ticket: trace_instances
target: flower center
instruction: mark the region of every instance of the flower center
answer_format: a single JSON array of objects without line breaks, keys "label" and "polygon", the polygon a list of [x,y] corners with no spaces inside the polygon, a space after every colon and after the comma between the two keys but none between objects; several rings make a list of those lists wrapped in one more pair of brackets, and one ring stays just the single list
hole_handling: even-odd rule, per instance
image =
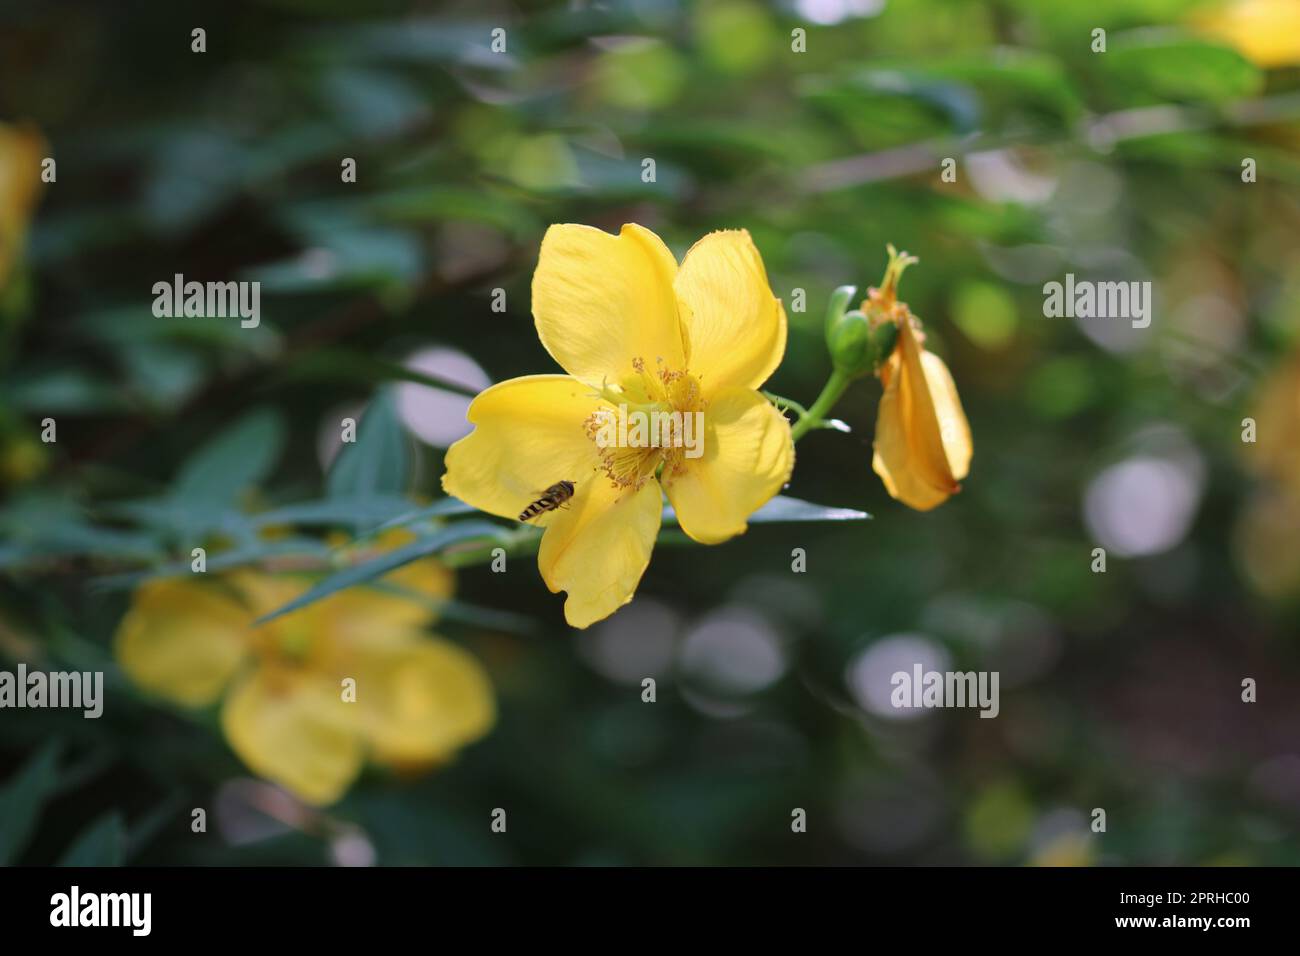
[{"label": "flower center", "polygon": [[291,671],[320,670],[334,663],[339,656],[339,648],[318,617],[309,612],[284,618],[259,627],[252,632],[251,649],[262,665],[277,670]]},{"label": "flower center", "polygon": [[648,369],[643,359],[639,357],[632,362],[634,373],[617,385],[603,384],[596,395],[601,405],[583,422],[587,437],[596,444],[601,468],[616,487],[637,490],[656,476],[670,477],[684,472],[685,461],[702,453],[704,401],[701,397],[698,381],[684,370],[668,369],[659,359],[654,370]]}]

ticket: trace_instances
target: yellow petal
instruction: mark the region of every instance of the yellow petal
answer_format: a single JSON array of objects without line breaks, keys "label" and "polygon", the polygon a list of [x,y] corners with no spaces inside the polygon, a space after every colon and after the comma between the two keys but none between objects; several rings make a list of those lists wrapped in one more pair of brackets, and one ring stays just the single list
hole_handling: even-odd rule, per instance
[{"label": "yellow petal", "polygon": [[[435,558],[427,558],[407,564],[383,577],[382,581],[413,592],[434,601],[451,597],[455,589],[455,576],[453,571]],[[370,538],[366,538],[349,546],[349,539],[344,535],[329,535],[326,542],[336,548],[345,549],[351,561],[360,562],[403,547],[417,540],[417,534],[405,528],[393,528]]]},{"label": "yellow petal", "polygon": [[[433,612],[419,601],[364,585],[343,590],[250,629],[249,643],[262,660],[282,662],[330,674],[352,661],[359,649],[402,645],[412,640],[433,617]],[[306,592],[314,582],[303,576],[271,575],[250,571],[232,572],[228,577],[256,618],[275,611]]]},{"label": "yellow petal", "polygon": [[469,405],[468,420],[476,426],[472,433],[454,444],[447,452],[442,483],[444,491],[483,511],[513,520],[546,488],[561,480],[573,481],[582,489],[599,463],[596,446],[586,433],[584,423],[598,405],[590,387],[564,375],[540,375],[512,379],[485,390]]},{"label": "yellow petal", "polygon": [[312,585],[306,576],[285,574],[275,575],[249,569],[241,569],[227,573],[226,578],[243,599],[253,619],[275,610],[302,594]]},{"label": "yellow petal", "polygon": [[921,357],[923,367],[939,428],[945,454],[953,478],[959,482],[967,477],[973,453],[973,445],[969,424],[965,414],[952,376],[943,360],[932,353],[924,352]]},{"label": "yellow petal", "polygon": [[4,286],[11,270],[18,258],[31,216],[42,188],[41,175],[41,162],[48,148],[44,139],[35,128],[27,125],[11,126],[0,124],[0,287]]},{"label": "yellow petal", "polygon": [[1300,549],[1294,545],[1300,538],[1300,500],[1283,489],[1270,488],[1266,484],[1253,494],[1248,505],[1239,516],[1234,538],[1237,563],[1254,589],[1267,597],[1281,599],[1300,592]]},{"label": "yellow petal", "polygon": [[[259,640],[267,635],[294,640],[289,632],[306,632],[297,645],[328,643],[339,638],[356,639],[380,638],[389,633],[406,634],[417,631],[436,620],[440,602],[454,594],[455,574],[437,559],[429,558],[410,563],[378,579],[378,587],[367,584],[345,589],[256,629]],[[271,575],[245,570],[228,575],[256,618],[271,613],[303,594],[315,582],[302,575]],[[361,561],[415,540],[415,534],[402,530],[400,534],[386,533],[364,547],[354,548],[349,560]]]},{"label": "yellow petal", "polygon": [[419,639],[401,647],[364,656],[358,662],[358,706],[362,708],[366,734],[377,762],[403,767],[426,765],[444,760],[461,747],[487,734],[495,719],[495,702],[487,675],[476,659],[460,648],[444,640]]},{"label": "yellow petal", "polygon": [[959,481],[967,475],[973,450],[969,426],[950,373],[942,360],[920,348],[909,320],[901,323],[897,349],[886,369],[887,384],[878,411],[873,466],[890,495],[917,510],[931,510],[960,489]]},{"label": "yellow petal", "polygon": [[281,785],[306,802],[323,806],[337,801],[361,772],[364,755],[359,704],[343,701],[340,684],[314,672],[258,667],[237,682],[224,704],[220,720],[227,740],[245,764],[257,774]]},{"label": "yellow petal", "polygon": [[698,459],[685,459],[683,473],[664,476],[665,489],[682,529],[694,540],[707,544],[715,544],[746,531],[747,517],[780,491],[789,478],[795,461],[789,423],[764,397],[748,388],[729,388],[712,396],[706,409],[702,454]]},{"label": "yellow petal", "polygon": [[564,614],[571,627],[584,628],[606,617],[630,601],[648,562],[661,521],[662,495],[657,481],[647,481],[640,490],[619,489],[603,476],[576,490],[569,509],[556,512],[541,541],[538,562],[542,577],[552,592],[568,591]]},{"label": "yellow petal", "polygon": [[[434,557],[412,562],[384,576],[382,581],[418,595],[432,602],[440,602],[453,596],[455,592],[455,575],[453,571]],[[396,549],[416,540],[416,535],[408,531],[395,529],[382,535],[376,540],[376,548],[380,553]]]},{"label": "yellow petal", "polygon": [[[334,632],[351,638],[364,637],[379,628],[394,632],[416,631],[432,623],[437,619],[442,603],[455,593],[455,573],[435,558],[426,558],[409,563],[381,577],[377,586],[358,586],[336,593],[318,603]],[[416,541],[416,534],[404,529],[394,529],[352,549],[352,561],[364,561]]]},{"label": "yellow petal", "polygon": [[735,386],[755,389],[765,382],[779,364],[785,351],[787,325],[783,305],[772,294],[761,257],[746,230],[712,232],[694,245],[684,259],[674,285],[678,295],[687,307],[681,310],[690,352],[690,372],[698,379],[706,396],[724,387]]},{"label": "yellow petal", "polygon": [[1300,63],[1300,3],[1295,0],[1235,0],[1194,18],[1194,22],[1206,33],[1233,46],[1258,65],[1266,68],[1279,67]]},{"label": "yellow petal", "polygon": [[183,579],[172,578],[146,582],[136,591],[115,635],[115,656],[126,674],[139,686],[185,706],[198,707],[213,703],[227,684],[248,650],[247,634],[254,616],[236,601],[214,589]]},{"label": "yellow petal", "polygon": [[620,382],[634,375],[633,360],[640,358],[651,368],[661,357],[669,369],[684,369],[686,356],[673,281],[677,266],[671,252],[653,232],[633,224],[624,225],[618,237],[586,225],[551,225],[543,240],[532,286],[533,311],[540,340],[554,359],[571,375],[591,385]]},{"label": "yellow petal", "polygon": [[1256,442],[1241,444],[1242,453],[1248,467],[1279,482],[1300,500],[1300,444],[1294,438],[1300,431],[1300,353],[1268,374],[1260,387],[1250,413],[1256,424]]}]

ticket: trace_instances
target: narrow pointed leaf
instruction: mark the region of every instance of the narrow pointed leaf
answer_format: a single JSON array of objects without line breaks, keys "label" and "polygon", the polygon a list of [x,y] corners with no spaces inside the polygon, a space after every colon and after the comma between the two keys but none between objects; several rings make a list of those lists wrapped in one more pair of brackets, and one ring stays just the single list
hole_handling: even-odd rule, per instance
[{"label": "narrow pointed leaf", "polygon": [[0,789],[0,867],[13,864],[30,840],[45,803],[57,788],[59,756],[62,742],[56,740],[49,743],[28,761]]},{"label": "narrow pointed leaf", "polygon": [[80,834],[58,862],[58,866],[81,867],[120,867],[124,861],[126,842],[125,826],[119,811],[111,811],[99,819]]},{"label": "narrow pointed leaf", "polygon": [[501,533],[501,526],[484,521],[466,521],[451,525],[425,537],[329,576],[302,595],[280,608],[260,618],[256,623],[261,624],[297,610],[343,589],[373,580],[416,560],[436,554],[452,544],[473,538],[491,537]]},{"label": "narrow pointed leaf", "polygon": [[[851,509],[826,506],[787,496],[776,496],[749,517],[749,523],[776,523],[863,520],[872,518],[869,513]],[[676,523],[677,519],[670,505],[665,505],[663,520]]]}]

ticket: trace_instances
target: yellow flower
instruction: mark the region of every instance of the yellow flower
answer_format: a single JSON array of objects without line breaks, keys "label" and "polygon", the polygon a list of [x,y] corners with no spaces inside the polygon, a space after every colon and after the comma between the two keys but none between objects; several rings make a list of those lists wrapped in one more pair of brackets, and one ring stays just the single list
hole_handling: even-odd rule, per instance
[{"label": "yellow flower", "polygon": [[862,309],[874,324],[893,321],[898,327],[897,342],[888,360],[881,365],[880,376],[885,389],[879,406],[874,443],[873,467],[892,497],[919,511],[931,510],[960,490],[960,481],[966,477],[973,452],[971,432],[953,380],[943,360],[923,348],[924,337],[906,305],[895,300],[897,279],[907,265],[915,261],[906,255],[896,256],[891,248],[891,262],[881,289],[871,289]]},{"label": "yellow flower", "polygon": [[1259,388],[1251,414],[1255,422],[1256,442],[1243,442],[1241,448],[1248,465],[1258,473],[1274,480],[1294,498],[1300,502],[1300,443],[1295,442],[1295,436],[1300,433],[1300,352],[1296,352],[1270,373]]},{"label": "yellow flower", "polygon": [[[339,799],[358,776],[366,760],[398,769],[422,769],[447,760],[461,747],[485,735],[495,720],[494,698],[482,666],[457,646],[423,633],[434,613],[422,602],[376,590],[349,589],[254,628],[254,619],[292,600],[310,584],[305,580],[245,571],[233,573],[213,585],[177,578],[150,581],[137,590],[115,636],[115,654],[123,670],[141,687],[186,707],[206,707],[223,697],[220,726],[232,748],[254,772],[281,785],[311,804],[326,805]],[[384,583],[435,600],[451,594],[452,574],[437,562],[421,560],[384,577]],[[353,680],[354,701],[344,683]]]},{"label": "yellow flower", "polygon": [[32,126],[13,126],[0,123],[0,289],[4,286],[20,255],[29,222],[41,190],[41,161],[46,151],[46,142]]},{"label": "yellow flower", "polygon": [[1241,454],[1247,467],[1264,479],[1254,492],[1245,511],[1239,516],[1235,539],[1238,563],[1255,589],[1266,596],[1280,598],[1300,591],[1300,550],[1294,546],[1300,531],[1300,447],[1294,439],[1300,431],[1300,353],[1293,354],[1276,367],[1261,383],[1250,412],[1255,440],[1240,442]]},{"label": "yellow flower", "polygon": [[1249,59],[1264,68],[1282,67],[1300,63],[1300,0],[1233,0],[1197,17],[1195,21],[1205,33],[1234,47]]},{"label": "yellow flower", "polygon": [[1027,865],[1039,867],[1086,867],[1092,865],[1095,857],[1095,841],[1089,838],[1089,834],[1071,831],[1057,835],[1033,852]]},{"label": "yellow flower", "polygon": [[[537,520],[545,529],[539,552],[539,571],[551,592],[568,591],[564,615],[571,626],[585,628],[629,602],[648,563],[660,523],[665,492],[685,533],[700,543],[717,544],[745,531],[749,515],[779,491],[793,469],[793,445],[787,420],[756,390],[783,359],[787,320],[781,302],[772,295],[760,255],[746,231],[714,231],[695,244],[679,266],[661,240],[647,229],[629,223],[616,236],[582,225],[552,225],[543,241],[533,283],[533,310],[541,343],[568,374],[534,375],[501,382],[478,395],[467,414],[475,430],[448,450],[443,486],[448,493],[486,512],[514,520],[543,490],[560,481],[574,482],[572,501]],[[597,425],[620,406],[646,413],[702,413],[702,453],[693,458],[684,447],[616,447],[600,439]]]},{"label": "yellow flower", "polygon": [[1234,534],[1234,548],[1237,562],[1245,577],[1256,591],[1268,598],[1281,599],[1300,592],[1300,551],[1294,544],[1300,537],[1300,497],[1289,491],[1266,485],[1259,488],[1252,494],[1244,511],[1239,515]]}]

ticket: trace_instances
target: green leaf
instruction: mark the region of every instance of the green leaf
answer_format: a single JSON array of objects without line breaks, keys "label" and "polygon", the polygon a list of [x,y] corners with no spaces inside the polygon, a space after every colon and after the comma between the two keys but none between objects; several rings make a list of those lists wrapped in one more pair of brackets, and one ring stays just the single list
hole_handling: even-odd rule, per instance
[{"label": "green leaf", "polygon": [[490,32],[492,21],[465,21],[449,22],[446,18],[416,17],[386,22],[382,21],[349,26],[344,30],[323,34],[345,48],[348,56],[360,59],[375,59],[386,62],[471,64],[480,70],[506,70],[515,68],[519,61],[510,55],[488,55],[479,39]]},{"label": "green leaf", "polygon": [[368,561],[345,569],[327,577],[302,595],[280,608],[260,618],[255,623],[259,625],[304,607],[343,589],[379,578],[398,568],[424,557],[436,554],[452,544],[473,538],[497,536],[502,530],[501,526],[485,521],[472,520],[454,524],[404,546],[385,553]]},{"label": "green leaf", "polygon": [[284,441],[285,429],[283,419],[272,409],[260,409],[251,413],[204,445],[186,461],[178,473],[173,486],[173,492],[177,500],[192,506],[224,505],[234,501],[245,490],[264,480],[273,470]]},{"label": "green leaf", "polygon": [[[1064,127],[1083,113],[1083,105],[1062,62],[1049,54],[1013,47],[999,47],[988,50],[919,57],[875,59],[870,66],[846,64],[840,74],[825,78],[811,77],[802,84],[803,95],[845,113],[856,127],[865,122],[893,129],[905,142],[944,132],[969,130],[980,121],[985,129],[999,129],[1008,118],[1033,115],[1043,122]],[[913,116],[903,108],[909,97],[929,113]],[[932,126],[936,117],[944,119],[945,129],[938,130],[921,125],[928,119]]]},{"label": "green leaf", "polygon": [[411,513],[412,502],[405,497],[380,495],[356,498],[346,497],[328,498],[287,505],[257,514],[249,520],[253,527],[260,528],[277,525],[312,526],[367,526],[386,522],[396,525],[401,518]]},{"label": "green leaf", "polygon": [[[154,535],[179,537],[186,550],[194,540],[205,534],[215,533],[245,544],[252,536],[255,530],[246,515],[235,507],[224,507],[220,504],[199,499],[184,499],[170,493],[159,497],[113,502],[97,507],[97,516],[101,518],[124,519],[140,525]],[[156,554],[152,558],[162,557]]]},{"label": "green leaf", "polygon": [[441,620],[455,621],[483,628],[524,635],[535,634],[539,629],[538,623],[528,615],[486,607],[450,599],[441,604],[438,609]]},{"label": "green leaf", "polygon": [[[324,561],[330,553],[330,549],[313,538],[282,538],[274,540],[258,542],[247,547],[236,548],[206,557],[206,569],[208,573],[226,570],[275,558],[290,557],[317,557]],[[145,571],[104,576],[94,580],[94,588],[105,590],[133,588],[144,581],[162,577],[183,576],[193,574],[191,560],[184,559],[155,567]]]},{"label": "green leaf", "polygon": [[409,461],[407,439],[398,417],[392,391],[383,390],[371,401],[357,427],[356,441],[342,446],[331,468],[326,484],[327,495],[332,498],[361,498],[400,494],[406,489]]},{"label": "green leaf", "polygon": [[459,383],[403,366],[399,363],[345,349],[320,348],[296,360],[284,371],[284,379],[291,381],[328,381],[357,382],[374,385],[395,381],[411,382],[471,397],[476,396],[478,392]]},{"label": "green leaf", "polygon": [[124,822],[119,811],[114,810],[104,815],[80,833],[59,861],[57,866],[82,867],[115,867],[123,865],[125,853],[126,837]]},{"label": "green leaf", "polygon": [[538,624],[529,616],[510,611],[488,608],[450,598],[433,598],[402,586],[381,581],[368,585],[377,591],[390,594],[426,607],[437,614],[440,620],[461,622],[483,628],[520,634],[532,634],[537,632]]},{"label": "green leaf", "polygon": [[157,346],[200,346],[269,357],[276,356],[281,346],[279,335],[266,323],[253,328],[243,328],[240,322],[197,322],[191,316],[157,317],[133,307],[111,307],[81,314],[75,321],[76,334],[118,351],[124,358],[130,349],[140,345]]},{"label": "green leaf", "polygon": [[96,379],[84,370],[72,368],[29,368],[15,372],[6,371],[6,379],[0,397],[4,403],[16,409],[32,413],[102,414],[121,411],[126,405],[119,389],[114,389],[110,383]]},{"label": "green leaf", "polygon": [[[872,518],[868,513],[851,509],[825,506],[786,496],[776,496],[749,517],[749,523],[775,523],[862,520]],[[670,504],[664,507],[663,520],[676,523],[677,519]]]},{"label": "green leaf", "polygon": [[455,221],[481,223],[521,238],[534,235],[543,229],[532,211],[485,189],[481,186],[472,189],[438,184],[421,183],[417,186],[372,195],[363,198],[364,208],[371,216],[390,222],[415,223]]},{"label": "green leaf", "polygon": [[0,566],[9,566],[63,555],[90,555],[138,561],[158,560],[162,549],[152,535],[98,526],[87,522],[77,502],[56,492],[29,490],[20,493],[5,507],[0,509],[0,538],[7,539],[6,546],[0,548]]},{"label": "green leaf", "polygon": [[0,867],[14,863],[29,841],[44,804],[56,789],[58,780],[57,764],[62,747],[61,741],[56,740],[49,743],[28,761],[0,791]]},{"label": "green leaf", "polygon": [[1263,73],[1235,49],[1215,43],[1162,30],[1139,30],[1115,38],[1108,53],[1098,58],[1099,65],[1107,71],[1115,83],[1161,102],[1169,99],[1220,102],[1256,94],[1263,87]]},{"label": "green leaf", "polygon": [[286,260],[258,266],[239,274],[246,278],[261,282],[263,292],[290,293],[381,287],[399,289],[417,281],[425,268],[419,237],[411,230],[375,227],[367,223],[347,204],[328,202],[305,203],[282,210],[281,215],[286,227],[295,233],[304,247],[312,251]]},{"label": "green leaf", "polygon": [[428,519],[462,515],[474,512],[478,510],[454,497],[445,497],[426,507],[409,511],[391,518],[380,525],[365,533],[366,537],[394,528],[402,527]]}]

